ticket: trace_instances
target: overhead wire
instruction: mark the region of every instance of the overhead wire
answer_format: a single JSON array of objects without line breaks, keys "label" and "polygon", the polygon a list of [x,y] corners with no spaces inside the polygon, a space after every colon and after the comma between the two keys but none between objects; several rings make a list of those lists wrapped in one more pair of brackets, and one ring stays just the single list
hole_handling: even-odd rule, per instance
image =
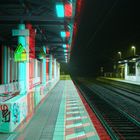
[{"label": "overhead wire", "polygon": [[107,13],[104,17],[102,21],[97,28],[96,31],[95,30],[88,42],[86,46],[86,49],[90,49],[91,47],[90,43],[91,45],[91,43],[95,38],[97,34],[101,29],[111,14],[111,13],[113,10],[117,5],[119,0],[116,0],[112,5],[110,9],[109,9]]}]

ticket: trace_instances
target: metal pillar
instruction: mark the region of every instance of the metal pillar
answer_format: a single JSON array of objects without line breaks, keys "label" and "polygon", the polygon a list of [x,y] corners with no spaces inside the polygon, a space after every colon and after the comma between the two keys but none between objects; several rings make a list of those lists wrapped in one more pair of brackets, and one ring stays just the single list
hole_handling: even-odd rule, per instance
[{"label": "metal pillar", "polygon": [[[21,92],[19,93],[24,94],[29,88],[29,63],[27,62],[20,62],[18,66],[19,70],[18,79],[20,87]],[[29,48],[27,47],[30,47],[26,44],[30,43],[27,41],[29,41],[26,36],[20,36],[19,34],[18,39],[18,44],[20,44],[20,42],[25,49],[26,49],[27,55],[27,60],[29,60]],[[25,30],[25,25],[23,24],[19,24],[18,29],[21,30]]]},{"label": "metal pillar", "polygon": [[57,62],[56,74],[57,80],[60,79],[60,64]]},{"label": "metal pillar", "polygon": [[139,66],[139,62],[136,62],[135,64],[136,76],[136,81],[140,81],[140,70],[138,64]]},{"label": "metal pillar", "polygon": [[49,80],[52,80],[52,55],[50,55],[49,60]]},{"label": "metal pillar", "polygon": [[37,74],[38,70],[37,60],[35,58],[34,63],[34,72],[35,74],[34,78],[36,79],[38,76],[38,72]]},{"label": "metal pillar", "polygon": [[[42,63],[42,84],[45,85],[46,83],[46,58],[47,57],[43,58]],[[44,45],[43,48],[44,52],[46,52],[46,47]]]},{"label": "metal pillar", "polygon": [[48,83],[49,77],[49,68],[48,70],[49,66],[49,60],[50,59],[46,58],[46,80]]},{"label": "metal pillar", "polygon": [[54,59],[54,79],[56,79],[56,59]]},{"label": "metal pillar", "polygon": [[10,48],[8,46],[7,50],[8,48],[8,63],[7,61],[8,65],[7,68],[8,68],[7,72],[8,78],[7,76],[8,80],[7,78],[9,84],[10,82]]},{"label": "metal pillar", "polygon": [[8,57],[8,50],[7,46],[4,46],[3,49],[3,54],[4,52],[3,59],[3,84],[7,84],[8,82],[8,73],[7,75],[8,71],[8,67],[7,69],[8,65],[8,59],[7,61]]},{"label": "metal pillar", "polygon": [[60,79],[60,64],[58,62],[58,79]]},{"label": "metal pillar", "polygon": [[125,79],[127,79],[128,75],[128,65],[129,64],[125,63]]}]

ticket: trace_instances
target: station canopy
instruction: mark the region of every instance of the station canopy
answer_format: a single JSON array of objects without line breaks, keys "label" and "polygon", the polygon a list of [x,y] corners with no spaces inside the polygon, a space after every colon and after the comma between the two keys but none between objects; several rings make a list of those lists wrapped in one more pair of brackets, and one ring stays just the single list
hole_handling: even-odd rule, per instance
[{"label": "station canopy", "polygon": [[1,0],[0,3],[0,44],[2,45],[6,45],[16,50],[17,46],[17,37],[12,36],[12,30],[17,28],[19,24],[30,24],[35,30],[36,35],[35,36],[35,46],[36,56],[37,58],[40,51],[40,47],[45,46],[46,46],[47,50],[46,58],[50,54],[51,54],[60,62],[69,62],[72,45],[75,19],[76,13],[77,1],[79,0]]}]

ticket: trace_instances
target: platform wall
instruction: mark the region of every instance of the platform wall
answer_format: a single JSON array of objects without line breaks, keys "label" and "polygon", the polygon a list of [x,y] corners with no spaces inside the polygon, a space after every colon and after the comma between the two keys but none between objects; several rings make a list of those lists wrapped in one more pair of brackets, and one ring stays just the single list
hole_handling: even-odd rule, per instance
[{"label": "platform wall", "polygon": [[51,81],[46,84],[48,85],[42,86],[37,86],[26,94],[24,95],[19,95],[12,98],[7,101],[3,102],[0,103],[0,132],[4,132],[6,133],[13,132],[16,128],[21,127],[19,126],[24,124],[22,123],[24,120],[24,123],[29,122],[32,117],[33,116],[35,111],[38,106],[43,100],[45,97],[49,92],[55,85],[59,80],[59,78],[56,79]]}]

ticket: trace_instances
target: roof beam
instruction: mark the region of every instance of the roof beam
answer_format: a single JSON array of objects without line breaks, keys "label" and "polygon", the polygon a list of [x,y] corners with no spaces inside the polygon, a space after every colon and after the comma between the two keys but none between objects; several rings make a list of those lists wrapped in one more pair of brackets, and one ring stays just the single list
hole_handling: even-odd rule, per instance
[{"label": "roof beam", "polygon": [[[20,16],[18,15],[14,16],[16,15],[12,15],[8,16],[7,15],[3,16],[0,16],[0,21],[47,21],[45,22],[51,21],[64,22],[64,18],[49,17],[45,16],[34,16],[26,15]],[[69,18],[66,19],[65,17],[65,20],[69,20]]]},{"label": "roof beam", "polygon": [[60,42],[48,41],[44,41],[42,42],[36,42],[36,44],[37,46],[41,44],[45,44],[49,46],[62,46],[62,45],[67,43],[65,42]]},{"label": "roof beam", "polygon": [[[63,21],[59,21],[55,20],[57,21],[26,21],[23,23],[31,23],[33,25],[48,26],[62,26],[60,25],[64,26],[65,24],[65,22]],[[7,20],[2,20],[1,22],[0,20],[0,25],[16,25],[20,23],[20,20],[16,21],[9,21],[11,20],[7,21],[9,20],[5,21]]]}]

